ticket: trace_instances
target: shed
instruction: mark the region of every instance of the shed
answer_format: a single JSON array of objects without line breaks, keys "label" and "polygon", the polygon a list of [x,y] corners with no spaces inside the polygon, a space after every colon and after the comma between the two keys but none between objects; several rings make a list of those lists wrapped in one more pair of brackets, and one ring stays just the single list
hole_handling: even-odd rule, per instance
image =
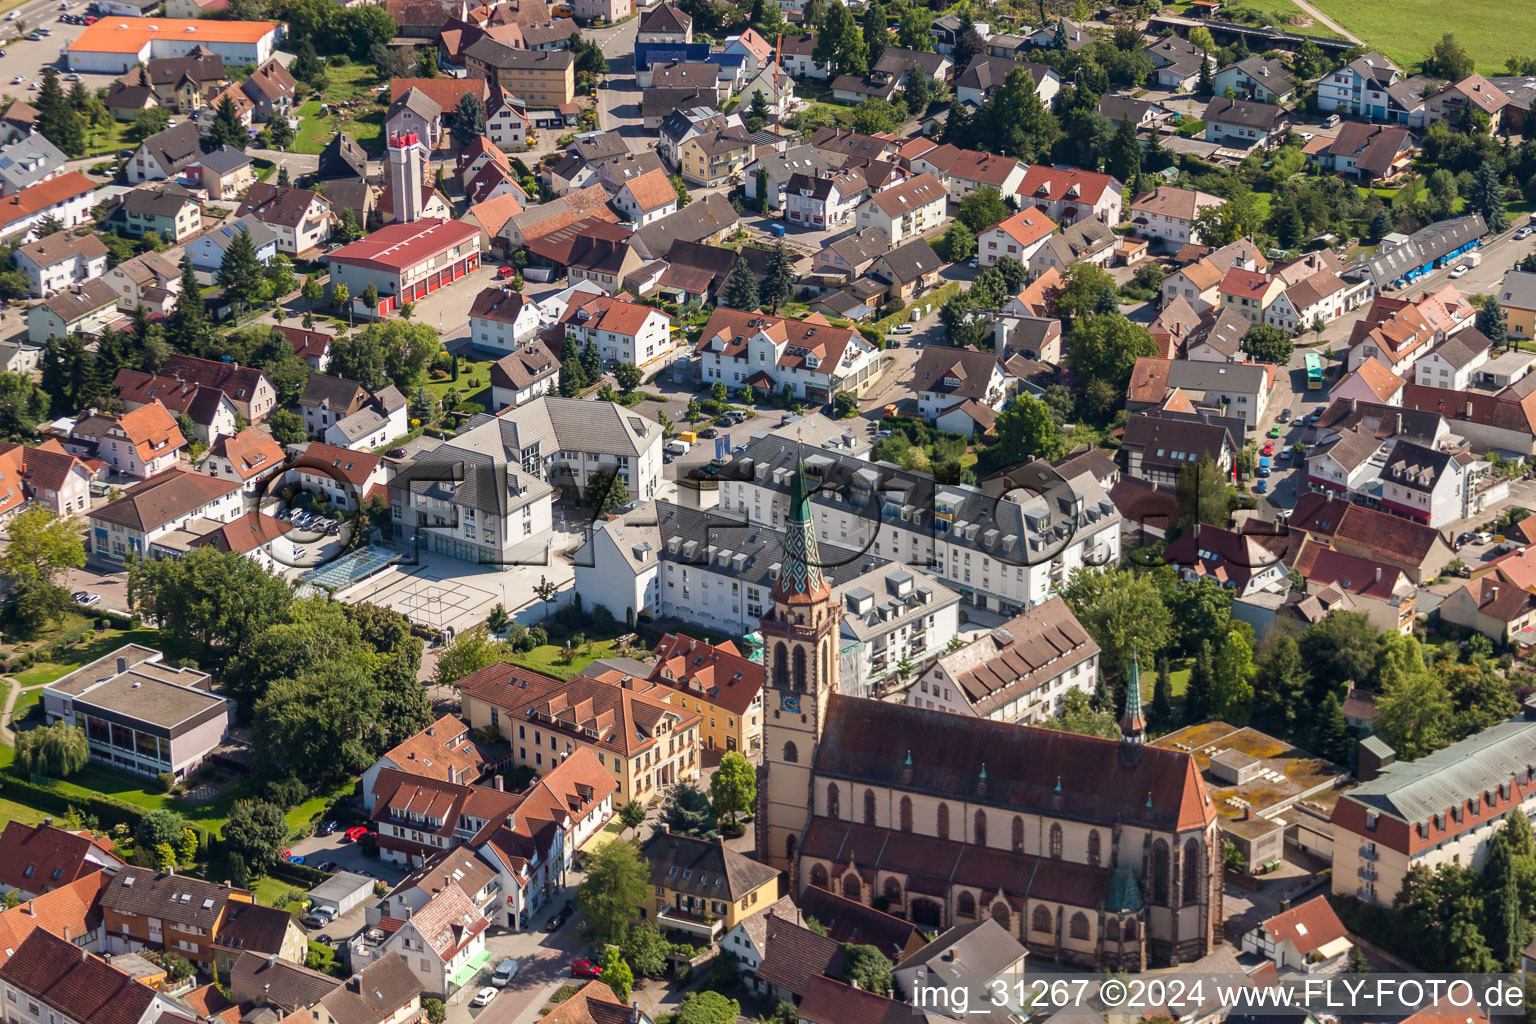
[{"label": "shed", "polygon": [[338,916],[345,914],[372,896],[374,880],[363,875],[345,871],[338,871],[329,879],[310,890],[308,895],[314,905],[328,905],[336,907]]}]

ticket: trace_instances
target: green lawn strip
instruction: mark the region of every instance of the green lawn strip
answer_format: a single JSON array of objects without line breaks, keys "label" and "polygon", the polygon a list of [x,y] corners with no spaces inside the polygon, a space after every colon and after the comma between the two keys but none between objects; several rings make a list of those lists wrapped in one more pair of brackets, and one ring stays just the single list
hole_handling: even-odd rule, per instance
[{"label": "green lawn strip", "polygon": [[586,668],[592,661],[609,655],[613,647],[613,640],[592,641],[587,653],[578,656],[569,664],[560,664],[557,659],[562,649],[561,645],[547,644],[526,653],[520,653],[511,659],[512,663],[562,680],[572,678]]},{"label": "green lawn strip", "polygon": [[321,115],[321,103],[334,104],[360,99],[375,101],[379,99],[378,88],[382,83],[371,66],[360,64],[344,64],[327,68],[328,84],[322,95],[317,95],[302,104],[297,112],[301,120],[292,148],[295,153],[316,154],[322,153],[337,130],[345,131],[374,156],[382,154],[383,108],[377,102],[337,114]]},{"label": "green lawn strip", "polygon": [[17,821],[27,824],[35,824],[41,822],[46,818],[56,816],[48,812],[43,811],[0,797],[0,817],[7,821]]},{"label": "green lawn strip", "polygon": [[127,644],[137,643],[146,646],[154,646],[158,640],[158,630],[142,628],[137,630],[112,630],[100,631],[90,643],[72,649],[68,652],[71,660],[67,662],[40,662],[21,672],[15,674],[15,678],[23,687],[30,688],[51,682]]},{"label": "green lawn strip", "polygon": [[1536,5],[1503,3],[1492,0],[1465,0],[1456,4],[1446,4],[1438,0],[1315,0],[1313,6],[1405,69],[1421,61],[1445,33],[1452,33],[1472,57],[1479,72],[1504,75],[1508,57],[1527,54],[1531,37],[1536,34]]}]

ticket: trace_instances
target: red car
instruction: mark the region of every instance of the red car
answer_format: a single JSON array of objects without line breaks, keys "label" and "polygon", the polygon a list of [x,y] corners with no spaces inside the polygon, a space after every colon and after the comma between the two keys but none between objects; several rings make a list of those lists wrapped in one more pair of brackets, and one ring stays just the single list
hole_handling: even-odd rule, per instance
[{"label": "red car", "polygon": [[1261,451],[1262,455],[1267,457],[1273,455],[1274,451],[1274,446],[1271,444],[1266,444]]},{"label": "red car", "polygon": [[511,266],[502,266],[497,272],[496,277],[498,280],[511,278],[517,274],[516,268]]},{"label": "red car", "polygon": [[602,966],[588,959],[577,959],[571,963],[570,968],[572,976],[587,978],[601,978]]},{"label": "red car", "polygon": [[368,834],[369,830],[366,826],[355,826],[346,830],[344,834],[348,841],[357,842],[364,836]]}]

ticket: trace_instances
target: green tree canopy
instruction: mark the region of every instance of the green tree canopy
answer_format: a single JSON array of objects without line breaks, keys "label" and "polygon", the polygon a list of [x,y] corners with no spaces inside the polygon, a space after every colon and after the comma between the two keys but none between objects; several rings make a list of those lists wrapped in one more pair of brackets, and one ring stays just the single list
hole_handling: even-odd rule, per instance
[{"label": "green tree canopy", "polygon": [[604,845],[596,854],[587,857],[586,876],[577,889],[575,902],[585,921],[589,936],[597,943],[615,942],[623,935],[628,924],[649,897],[649,869],[634,843],[621,840]]}]

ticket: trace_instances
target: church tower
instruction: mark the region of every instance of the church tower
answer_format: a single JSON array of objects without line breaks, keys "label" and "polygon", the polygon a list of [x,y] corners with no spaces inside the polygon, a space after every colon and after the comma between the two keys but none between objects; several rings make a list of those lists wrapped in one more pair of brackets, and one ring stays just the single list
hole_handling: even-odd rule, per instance
[{"label": "church tower", "polygon": [[795,857],[800,838],[813,813],[813,778],[814,760],[827,709],[828,698],[839,689],[839,637],[842,611],[821,566],[803,460],[797,459],[791,493],[783,560],[772,590],[773,609],[761,620],[766,683],[763,766],[760,770],[757,839],[757,858],[791,873],[791,892]]},{"label": "church tower", "polygon": [[1125,764],[1133,766],[1140,760],[1145,740],[1146,725],[1142,710],[1142,696],[1139,678],[1139,663],[1133,659],[1128,680],[1125,710],[1120,723],[1122,737],[1121,744],[1121,757]]}]

